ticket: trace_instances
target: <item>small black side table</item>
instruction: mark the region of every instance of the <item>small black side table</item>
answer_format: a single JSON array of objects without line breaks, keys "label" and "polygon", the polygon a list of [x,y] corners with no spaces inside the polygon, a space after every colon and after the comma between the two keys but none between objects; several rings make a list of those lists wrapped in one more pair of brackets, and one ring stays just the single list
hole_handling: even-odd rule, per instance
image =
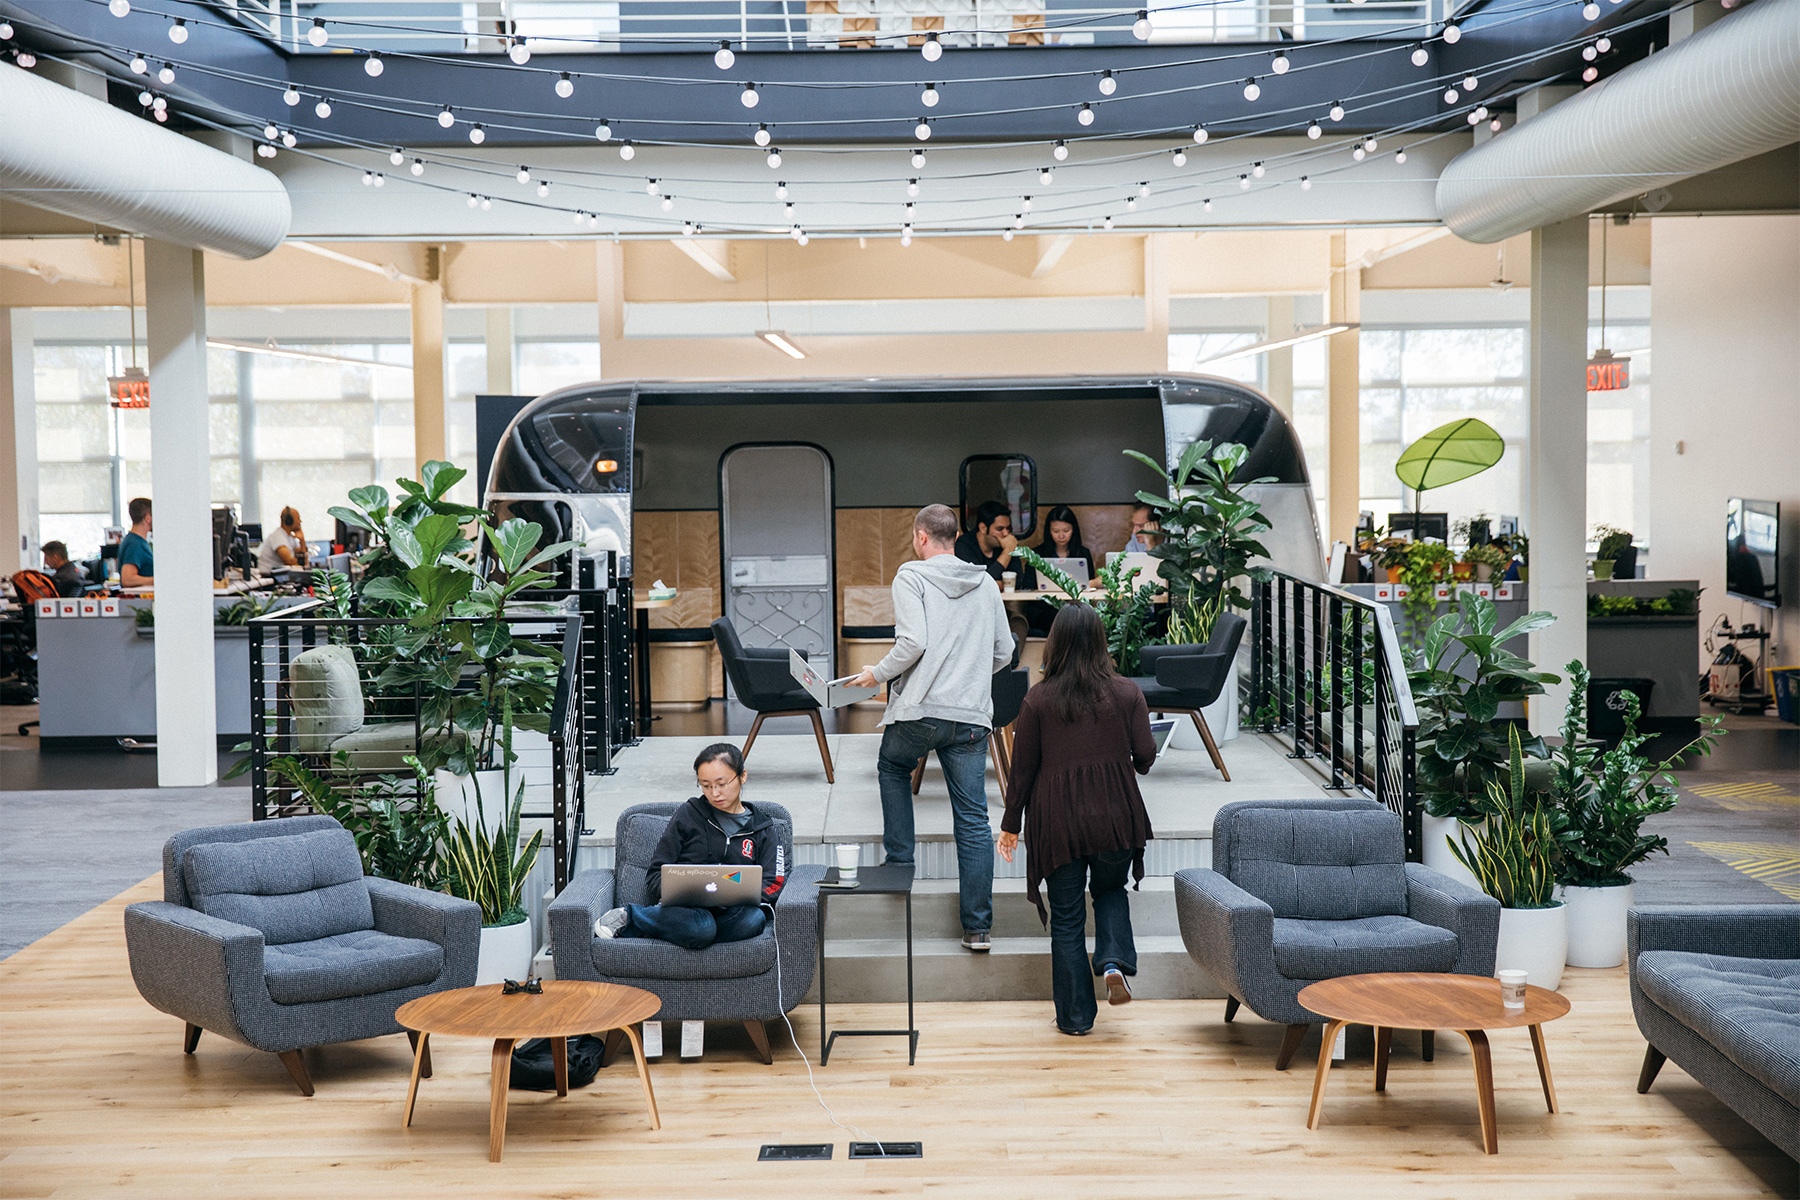
[{"label": "small black side table", "polygon": [[[818,976],[821,1042],[821,1067],[828,1062],[832,1046],[838,1036],[904,1036],[909,1038],[909,1066],[914,1064],[919,1034],[914,1021],[913,940],[912,899],[914,865],[860,866],[855,889],[820,888],[818,892]],[[868,1029],[831,1031],[827,1036],[826,1006],[827,1000],[825,938],[827,907],[829,899],[870,895],[903,895],[906,899],[907,1027],[903,1029]],[[837,867],[827,870],[824,883],[832,883],[838,879]]]}]

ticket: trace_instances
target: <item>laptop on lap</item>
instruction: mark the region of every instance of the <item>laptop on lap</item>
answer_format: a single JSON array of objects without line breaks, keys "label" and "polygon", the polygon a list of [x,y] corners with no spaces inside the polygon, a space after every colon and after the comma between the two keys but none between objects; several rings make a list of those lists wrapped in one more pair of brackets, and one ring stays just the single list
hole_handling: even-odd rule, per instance
[{"label": "laptop on lap", "polygon": [[725,907],[759,903],[762,880],[761,866],[670,864],[661,867],[661,904],[686,907]]}]

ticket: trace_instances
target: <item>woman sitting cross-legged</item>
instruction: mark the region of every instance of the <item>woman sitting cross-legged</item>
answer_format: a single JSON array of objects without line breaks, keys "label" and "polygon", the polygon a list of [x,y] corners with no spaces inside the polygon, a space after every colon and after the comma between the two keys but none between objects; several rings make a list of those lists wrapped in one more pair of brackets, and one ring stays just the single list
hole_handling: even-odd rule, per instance
[{"label": "woman sitting cross-legged", "polygon": [[[1016,723],[1010,780],[998,849],[1009,863],[1023,833],[1028,852],[1026,889],[1044,918],[1039,882],[1047,883],[1056,1028],[1070,1036],[1089,1033],[1097,1012],[1093,976],[1104,976],[1111,1004],[1122,1004],[1131,998],[1127,977],[1137,972],[1126,885],[1128,873],[1141,882],[1144,873],[1143,848],[1154,833],[1134,775],[1147,773],[1157,757],[1143,691],[1115,672],[1100,617],[1086,604],[1063,605],[1051,625],[1045,652],[1045,679],[1028,691]],[[1086,954],[1084,886],[1091,890],[1096,937],[1090,972]]]},{"label": "woman sitting cross-legged", "polygon": [[[773,905],[785,882],[786,856],[771,819],[740,799],[746,775],[741,750],[731,743],[715,743],[703,749],[693,764],[702,796],[692,797],[673,814],[652,856],[646,883],[651,898],[661,897],[661,867],[670,864],[759,866],[762,874],[761,903]],[[601,938],[653,937],[697,951],[718,942],[742,941],[755,937],[764,929],[768,914],[755,903],[726,907],[688,907],[656,903],[612,908],[597,920],[594,933]]]}]

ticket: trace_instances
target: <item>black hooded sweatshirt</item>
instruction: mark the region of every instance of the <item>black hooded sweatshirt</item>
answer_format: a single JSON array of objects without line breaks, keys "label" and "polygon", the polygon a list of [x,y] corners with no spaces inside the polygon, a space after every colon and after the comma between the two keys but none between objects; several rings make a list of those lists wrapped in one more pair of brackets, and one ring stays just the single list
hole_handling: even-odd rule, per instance
[{"label": "black hooded sweatshirt", "polygon": [[762,872],[761,902],[773,904],[784,886],[787,869],[787,850],[780,840],[772,818],[745,801],[744,808],[751,818],[746,826],[728,839],[711,804],[703,797],[690,797],[672,816],[652,855],[647,878],[647,890],[652,903],[660,902],[660,868],[666,864],[721,865],[758,865]]}]

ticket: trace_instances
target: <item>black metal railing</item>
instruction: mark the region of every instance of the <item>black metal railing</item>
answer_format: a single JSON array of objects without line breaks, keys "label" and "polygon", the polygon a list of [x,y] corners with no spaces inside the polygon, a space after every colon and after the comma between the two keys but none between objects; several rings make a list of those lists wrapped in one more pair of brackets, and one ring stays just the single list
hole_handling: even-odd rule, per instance
[{"label": "black metal railing", "polygon": [[1270,579],[1252,586],[1251,661],[1248,699],[1255,727],[1288,743],[1293,758],[1307,761],[1327,777],[1329,788],[1360,791],[1403,817],[1408,859],[1419,860],[1420,818],[1415,775],[1415,740],[1418,721],[1392,616],[1385,605],[1336,588],[1275,571]]},{"label": "black metal railing", "polygon": [[[325,616],[323,601],[313,601],[249,621],[251,713],[250,749],[253,820],[304,814],[314,807],[303,792],[269,766],[276,758],[293,757],[335,790],[347,792],[383,782],[395,799],[424,804],[429,798],[429,782],[420,782],[404,760],[433,736],[444,736],[426,728],[424,686],[417,682],[395,683],[388,669],[396,660],[389,643],[407,627],[404,621],[381,618]],[[564,603],[553,611],[508,614],[514,639],[556,649],[562,657],[549,714],[547,763],[541,750],[520,755],[528,772],[547,767],[550,807],[527,805],[523,818],[550,821],[555,886],[559,892],[572,876],[585,820],[585,768],[589,747],[587,708],[589,654],[585,615],[578,604]],[[307,651],[328,646],[342,647],[342,670],[332,678],[294,684],[293,662]],[[480,685],[472,667],[454,690],[472,692]],[[543,795],[527,773],[527,795]]]}]

